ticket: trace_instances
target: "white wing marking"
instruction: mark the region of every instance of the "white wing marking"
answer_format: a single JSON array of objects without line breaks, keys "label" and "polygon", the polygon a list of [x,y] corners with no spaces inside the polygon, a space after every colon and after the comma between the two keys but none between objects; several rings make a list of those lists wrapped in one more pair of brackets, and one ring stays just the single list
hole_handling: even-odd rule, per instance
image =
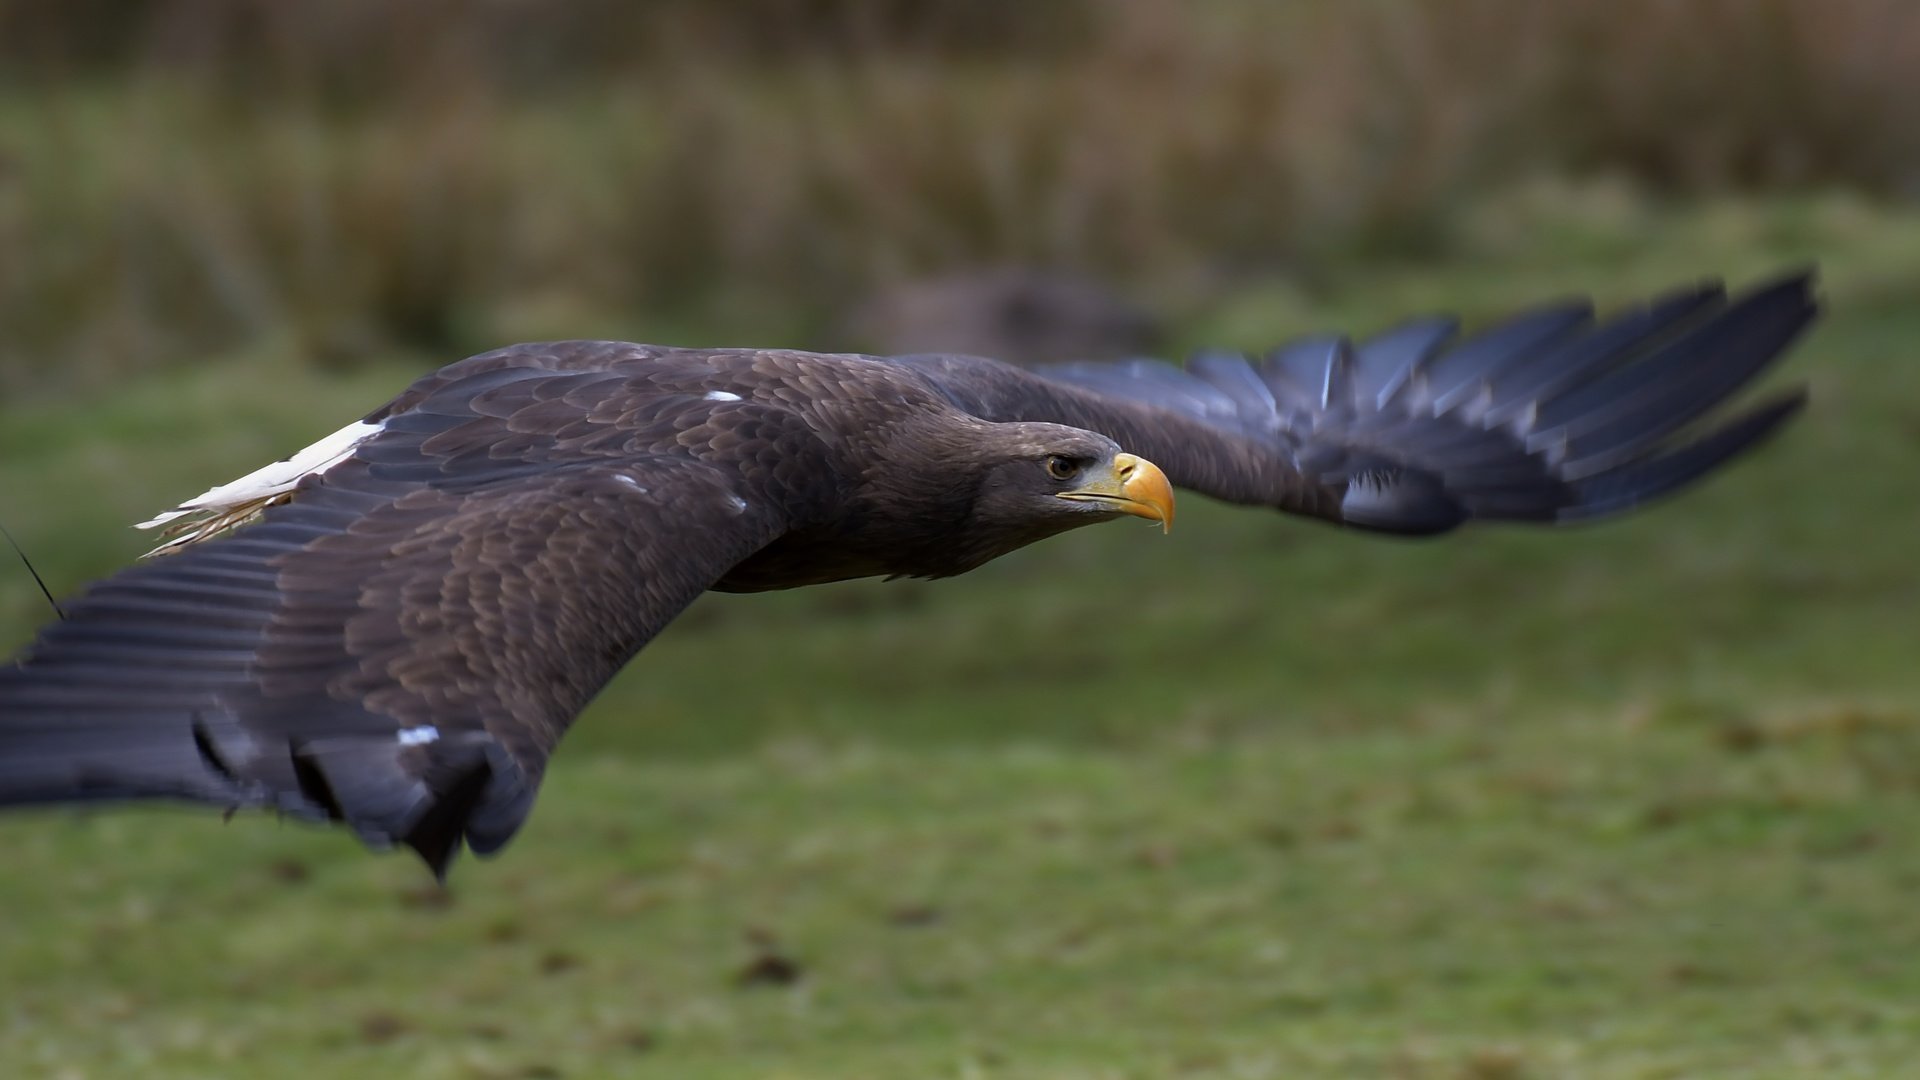
[{"label": "white wing marking", "polygon": [[354,422],[285,459],[266,466],[226,484],[218,486],[134,527],[144,529],[165,527],[169,538],[147,555],[170,551],[250,521],[268,506],[284,498],[305,476],[320,474],[349,457],[355,448],[382,429],[379,423]]}]

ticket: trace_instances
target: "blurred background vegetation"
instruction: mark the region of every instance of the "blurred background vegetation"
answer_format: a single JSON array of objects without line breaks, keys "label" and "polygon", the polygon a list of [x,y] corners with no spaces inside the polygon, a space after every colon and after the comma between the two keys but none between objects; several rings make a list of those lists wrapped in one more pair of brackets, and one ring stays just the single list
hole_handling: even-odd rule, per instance
[{"label": "blurred background vegetation", "polygon": [[443,359],[507,340],[601,334],[840,345],[841,314],[887,281],[961,267],[1012,263],[1095,273],[1182,315],[1247,279],[1280,276],[1308,287],[1378,257],[1469,258],[1482,241],[1471,220],[1541,177],[1597,179],[1631,201],[1836,190],[1901,200],[1920,190],[1920,16],[1904,0],[1620,0],[1487,0],[1255,3],[1244,0],[786,0],[614,2],[94,0],[64,4],[0,3],[0,385],[10,390],[173,365],[269,338],[323,364],[352,364],[402,348]]},{"label": "blurred background vegetation", "polygon": [[[595,335],[681,343],[865,347],[926,332],[871,313],[942,306],[947,328],[980,309],[924,283],[966,279],[1094,310],[1119,339],[1259,348],[1308,330],[1368,330],[1421,309],[1458,309],[1475,322],[1570,291],[1616,303],[1678,282],[1817,263],[1831,314],[1787,367],[1813,384],[1814,408],[1776,446],[1673,504],[1590,530],[1475,530],[1430,545],[1379,542],[1189,499],[1170,539],[1113,525],[1036,546],[953,583],[872,583],[700,602],[605,693],[561,751],[532,824],[499,862],[458,866],[451,893],[336,833],[149,811],[0,820],[0,1073],[69,1076],[235,1075],[1393,1078],[1900,1076],[1920,1057],[1920,666],[1912,663],[1920,385],[1920,8],[1905,0],[738,0],[408,0],[0,0],[0,516],[62,593],[142,549],[125,524],[312,441],[437,364],[511,340]],[[25,573],[0,574],[0,625],[18,642],[48,613]]]}]

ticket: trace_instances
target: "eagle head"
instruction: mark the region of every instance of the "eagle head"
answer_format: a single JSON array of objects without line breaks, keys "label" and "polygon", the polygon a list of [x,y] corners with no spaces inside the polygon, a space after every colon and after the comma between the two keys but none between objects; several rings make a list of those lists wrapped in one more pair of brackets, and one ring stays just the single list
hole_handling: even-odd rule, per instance
[{"label": "eagle head", "polygon": [[956,534],[954,554],[964,570],[1034,542],[1074,528],[1130,515],[1146,518],[1170,529],[1174,514],[1173,490],[1165,474],[1151,462],[1122,450],[1113,440],[1097,433],[1054,424],[1018,423],[990,425],[997,429],[977,444],[969,509]]}]

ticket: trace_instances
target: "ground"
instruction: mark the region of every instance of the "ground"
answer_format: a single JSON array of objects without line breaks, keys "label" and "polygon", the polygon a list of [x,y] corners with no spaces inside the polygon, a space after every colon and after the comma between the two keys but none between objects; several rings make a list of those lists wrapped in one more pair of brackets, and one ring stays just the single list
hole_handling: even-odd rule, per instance
[{"label": "ground", "polygon": [[[1577,287],[1616,301],[1659,284],[1819,258],[1833,311],[1782,378],[1812,381],[1815,407],[1785,438],[1709,486],[1624,522],[1568,531],[1482,530],[1431,543],[1385,542],[1189,498],[1171,538],[1121,523],[1057,539],[953,582],[874,584],[702,601],[604,694],[562,749],[529,827],[498,860],[460,862],[444,892],[411,857],[365,855],[350,837],[253,816],[147,809],[1,820],[0,1061],[10,1076],[490,1076],[1231,1078],[1884,1077],[1920,1057],[1920,666],[1912,662],[1914,457],[1920,438],[1920,319],[1905,261],[1920,224],[1818,201],[1630,222],[1491,235],[1476,265],[1375,269],[1310,295],[1276,284],[1237,291],[1185,333],[1245,346],[1316,326],[1371,326],[1424,305],[1459,304],[1481,315]],[[140,549],[123,525],[333,430],[406,381],[400,366],[319,375],[264,349],[74,399],[15,402],[0,410],[0,513],[58,589],[103,572]],[[0,592],[14,642],[45,609],[21,571]]]}]

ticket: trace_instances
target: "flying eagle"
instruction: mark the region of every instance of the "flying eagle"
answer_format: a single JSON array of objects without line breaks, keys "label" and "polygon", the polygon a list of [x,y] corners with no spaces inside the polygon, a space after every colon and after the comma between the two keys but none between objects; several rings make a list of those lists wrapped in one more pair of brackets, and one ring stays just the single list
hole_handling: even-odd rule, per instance
[{"label": "flying eagle", "polygon": [[1729,297],[1717,284],[1679,291],[1597,322],[1587,302],[1546,305],[1462,340],[1451,317],[1414,319],[1358,343],[1332,336],[1297,340],[1256,359],[1206,352],[1181,367],[1151,360],[1069,364],[1032,371],[977,357],[835,355],[768,349],[691,349],[586,341],[516,345],[449,364],[316,445],[144,522],[168,531],[159,555],[93,585],[0,672],[0,805],[168,797],[346,823],[372,846],[409,845],[440,875],[462,846],[491,854],[522,825],[556,742],[602,685],[704,590],[759,591],[871,576],[950,577],[1061,531],[1130,514],[1171,524],[1172,486],[1384,534],[1440,534],[1471,520],[1564,524],[1618,514],[1699,479],[1773,432],[1805,403],[1804,388],[1789,389],[1729,418],[1702,420],[1777,358],[1817,312],[1805,274]]}]

